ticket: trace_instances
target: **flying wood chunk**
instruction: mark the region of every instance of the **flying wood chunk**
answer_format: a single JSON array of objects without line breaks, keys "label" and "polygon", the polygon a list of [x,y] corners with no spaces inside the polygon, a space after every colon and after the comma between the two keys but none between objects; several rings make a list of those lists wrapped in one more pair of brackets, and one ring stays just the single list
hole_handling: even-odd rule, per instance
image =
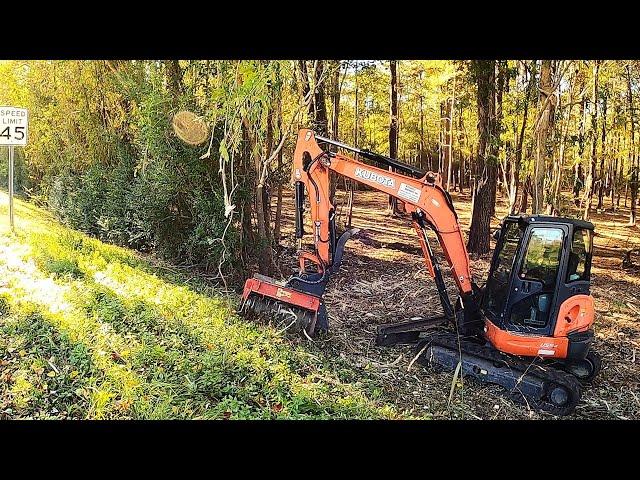
[{"label": "flying wood chunk", "polygon": [[182,141],[190,145],[195,146],[202,144],[209,138],[209,128],[203,119],[190,111],[178,111],[173,117],[172,122],[172,126],[175,133]]}]

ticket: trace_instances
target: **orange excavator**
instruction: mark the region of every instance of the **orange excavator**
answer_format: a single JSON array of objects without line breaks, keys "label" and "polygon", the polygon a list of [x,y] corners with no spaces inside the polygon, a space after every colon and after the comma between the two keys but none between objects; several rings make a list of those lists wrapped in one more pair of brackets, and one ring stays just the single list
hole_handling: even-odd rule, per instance
[{"label": "orange excavator", "polygon": [[[483,287],[478,287],[471,277],[469,256],[451,197],[441,184],[440,176],[432,172],[423,172],[398,160],[322,137],[307,128],[298,133],[291,178],[295,187],[295,234],[298,241],[299,271],[284,282],[257,274],[245,282],[242,311],[276,316],[310,337],[329,328],[328,315],[323,296],[328,280],[340,267],[346,243],[359,229],[348,229],[338,237],[335,222],[335,209],[330,200],[330,170],[396,198],[412,220],[429,274],[434,278],[444,315],[417,318],[378,326],[376,341],[377,345],[415,344],[419,363],[439,371],[459,370],[462,375],[503,386],[514,400],[557,415],[566,415],[572,412],[580,399],[581,385],[592,380],[601,369],[601,358],[590,348],[593,340],[594,302],[589,292],[594,224],[582,220],[536,215],[508,216],[502,221],[487,280]],[[429,232],[433,232],[449,265],[459,296],[453,304],[450,300],[440,266],[429,240]],[[305,191],[309,198],[314,251],[303,250],[305,203]],[[354,152],[369,163],[338,153],[338,149]]]}]

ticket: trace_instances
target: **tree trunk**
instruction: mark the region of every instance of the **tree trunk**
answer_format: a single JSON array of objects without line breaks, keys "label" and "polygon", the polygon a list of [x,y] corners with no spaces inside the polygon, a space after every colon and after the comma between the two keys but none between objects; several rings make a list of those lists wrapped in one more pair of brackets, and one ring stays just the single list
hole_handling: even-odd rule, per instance
[{"label": "tree trunk", "polygon": [[444,180],[444,186],[447,187],[446,183],[447,179],[448,166],[450,165],[449,146],[451,141],[449,124],[450,112],[450,99],[448,98],[440,103],[440,115],[441,119],[439,136],[440,140],[439,147],[439,164],[438,171]]},{"label": "tree trunk", "polygon": [[495,60],[471,60],[471,67],[475,77],[477,86],[478,145],[475,166],[475,183],[473,197],[472,217],[467,248],[470,253],[484,254],[490,251],[490,225],[491,179],[496,170],[495,162],[489,157],[491,152],[489,143],[495,132]]},{"label": "tree trunk", "polygon": [[594,190],[594,181],[596,170],[597,137],[598,105],[598,100],[597,96],[598,92],[598,85],[600,60],[595,60],[593,71],[593,75],[592,106],[593,106],[591,132],[592,142],[590,166],[587,177],[585,188],[585,193],[586,197],[585,208],[583,215],[583,219],[586,220],[589,218]]},{"label": "tree trunk", "polygon": [[611,182],[610,197],[612,212],[616,212],[615,203],[615,194],[617,186],[617,175],[618,161],[617,152],[619,151],[619,147],[616,151],[616,156],[614,160],[610,166],[611,174]]},{"label": "tree trunk", "polygon": [[[638,188],[638,170],[635,165],[636,161],[635,148],[635,120],[631,79],[630,65],[628,63],[626,67],[627,79],[627,95],[630,124],[631,143],[629,148],[630,172],[630,181],[627,188],[625,190],[630,190],[631,196],[631,202],[629,222],[630,225],[636,225],[636,200]],[[627,195],[625,191],[625,208],[627,204]]]},{"label": "tree trunk", "polygon": [[[458,174],[459,191],[462,193],[464,188],[465,170],[466,169],[465,162],[465,157],[462,151],[462,140],[458,142],[459,169]],[[464,141],[465,148],[467,144],[467,140],[464,134],[463,111],[462,106],[458,109],[459,115],[459,124],[458,133]]]},{"label": "tree trunk", "polygon": [[446,187],[447,191],[450,191],[450,186],[452,174],[453,156],[453,122],[455,98],[455,77],[454,75],[453,84],[453,92],[451,98],[447,102],[448,106],[446,116],[446,126],[447,124],[445,140],[446,144],[448,165],[447,170],[447,178]]},{"label": "tree trunk", "polygon": [[164,60],[167,82],[167,87],[173,98],[178,99],[183,92],[182,77],[182,72],[178,60]]},{"label": "tree trunk", "polygon": [[[330,85],[331,91],[330,95],[332,103],[331,128],[331,139],[338,141],[340,100],[340,72],[341,62],[338,60],[332,62],[332,68],[331,83]],[[332,202],[335,197],[335,194],[338,182],[338,176],[332,171],[330,171],[330,198]]]},{"label": "tree trunk", "polygon": [[[242,251],[241,255],[243,268],[247,265],[248,261],[252,255],[253,247],[256,244],[255,233],[252,227],[252,202],[248,200],[241,202],[241,219],[240,242],[242,246]],[[239,175],[250,177],[253,166],[250,165],[251,161],[251,155],[249,138],[249,133],[243,124],[242,129],[242,157],[239,163]]]},{"label": "tree trunk", "polygon": [[534,164],[534,172],[532,180],[532,213],[535,214],[542,212],[544,204],[544,176],[546,171],[547,157],[547,143],[551,112],[551,102],[549,98],[552,94],[552,79],[551,75],[552,65],[552,60],[543,60],[541,64],[539,106],[539,115],[535,133],[536,143],[536,154]]},{"label": "tree trunk", "polygon": [[354,134],[353,132],[354,141],[353,145],[358,148],[358,120],[359,116],[358,103],[358,95],[359,91],[358,76],[358,66],[356,62],[354,75],[355,77],[354,81],[355,83],[355,92],[354,115]]},{"label": "tree trunk", "polygon": [[[280,149],[277,156],[277,173],[278,171],[277,186],[276,211],[275,216],[273,234],[275,244],[278,245],[280,240],[281,232],[281,228],[283,189],[282,169],[283,165],[283,149]],[[277,104],[277,129],[279,137],[283,135],[282,126],[282,94],[280,94]]]},{"label": "tree trunk", "polygon": [[250,155],[253,157],[253,161],[255,174],[255,211],[258,230],[258,236],[255,247],[258,249],[259,269],[260,273],[269,275],[273,261],[271,250],[271,241],[268,226],[264,224],[267,217],[265,212],[266,206],[264,200],[264,185],[260,180],[263,164],[262,156],[260,150],[256,145],[256,140],[254,134],[253,135],[248,121],[245,116],[242,120],[243,127],[246,131]]},{"label": "tree trunk", "polygon": [[297,63],[298,70],[300,77],[300,83],[302,87],[302,98],[306,98],[310,90],[310,87],[308,74],[306,60],[298,60]]},{"label": "tree trunk", "polygon": [[354,196],[354,182],[350,179],[345,179],[345,185],[349,184],[348,185],[348,197],[347,212],[347,216],[346,227],[351,229],[352,223],[353,204]]},{"label": "tree trunk", "polygon": [[424,150],[425,152],[424,133],[424,120],[423,101],[423,97],[421,94],[419,97],[420,128],[419,160],[420,168],[425,171]]},{"label": "tree trunk", "polygon": [[519,213],[526,214],[528,206],[528,196],[531,190],[531,176],[527,174],[527,177],[523,185],[522,192],[519,209]]},{"label": "tree trunk", "polygon": [[310,105],[310,114],[312,118],[312,124],[314,131],[323,136],[328,136],[328,121],[325,98],[325,85],[320,83],[324,67],[322,59],[315,62],[316,66],[314,73],[312,89],[314,87],[313,100]]},{"label": "tree trunk", "polygon": [[607,96],[605,95],[603,99],[602,119],[601,140],[601,154],[598,178],[598,202],[596,210],[600,212],[603,208],[603,201],[605,189],[605,163],[606,141],[606,128],[607,106]]},{"label": "tree trunk", "polygon": [[[263,158],[269,158],[273,147],[274,131],[274,107],[275,101],[272,100],[269,104],[266,114],[266,131],[265,146],[263,155]],[[264,215],[265,229],[267,233],[267,238],[271,238],[271,197],[269,185],[266,182],[268,178],[271,181],[268,176],[262,190],[264,210]]]},{"label": "tree trunk", "polygon": [[[526,129],[530,100],[535,84],[535,62],[533,62],[534,69],[530,72],[530,76],[525,95],[523,116],[515,153],[515,159],[513,167],[511,168],[510,185],[509,212],[515,214],[518,192],[520,184],[520,173],[524,141],[524,137]],[[526,212],[526,198],[524,199],[525,210]]]},{"label": "tree trunk", "polygon": [[573,75],[570,82],[569,103],[567,107],[567,111],[566,118],[562,125],[561,130],[560,149],[558,159],[554,166],[554,173],[552,181],[553,193],[551,200],[551,210],[556,209],[554,210],[560,211],[561,207],[561,195],[562,171],[564,164],[566,152],[566,141],[567,139],[574,99],[575,75]]},{"label": "tree trunk", "polygon": [[332,109],[331,128],[332,138],[337,141],[339,137],[339,123],[340,101],[340,78],[341,62],[338,60],[333,63],[334,70],[332,75],[331,90]]},{"label": "tree trunk", "polygon": [[498,60],[496,67],[497,71],[495,77],[496,81],[495,92],[495,111],[494,130],[493,137],[490,143],[490,148],[491,156],[496,164],[496,175],[492,176],[491,181],[491,186],[490,215],[494,217],[497,198],[497,189],[498,169],[500,150],[500,136],[502,128],[502,120],[503,116],[502,109],[502,102],[504,90],[508,80],[507,60]]},{"label": "tree trunk", "polygon": [[308,107],[308,111],[311,127],[318,134],[324,136],[328,136],[328,121],[325,98],[325,84],[320,84],[321,79],[324,68],[323,60],[314,61],[315,67],[311,73],[314,77],[310,78],[306,60],[298,60],[297,64],[301,79],[302,87],[302,94],[305,98],[313,88],[312,98]]},{"label": "tree trunk", "polygon": [[[398,90],[397,67],[397,60],[390,60],[389,62],[391,75],[390,86],[390,112],[389,135],[389,156],[394,159],[396,159],[398,155]],[[395,214],[397,207],[396,197],[388,196],[388,214]],[[389,167],[389,171],[393,171],[392,167]]]}]

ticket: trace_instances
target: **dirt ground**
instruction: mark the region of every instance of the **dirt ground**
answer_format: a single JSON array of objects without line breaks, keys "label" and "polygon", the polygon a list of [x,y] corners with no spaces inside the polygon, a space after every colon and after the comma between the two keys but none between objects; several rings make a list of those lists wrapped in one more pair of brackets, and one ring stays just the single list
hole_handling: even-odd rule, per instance
[{"label": "dirt ground", "polygon": [[[330,319],[330,332],[326,337],[315,340],[316,346],[329,355],[335,355],[361,371],[363,379],[375,384],[381,399],[408,413],[436,418],[501,419],[523,419],[554,418],[549,414],[533,411],[504,397],[500,387],[481,384],[470,379],[459,380],[449,403],[453,373],[433,373],[414,362],[414,349],[408,346],[378,347],[374,344],[376,325],[414,317],[436,315],[442,312],[434,282],[426,271],[415,233],[408,219],[386,216],[386,197],[378,192],[355,191],[353,226],[361,228],[360,234],[347,243],[342,268],[329,282],[325,297]],[[603,370],[590,386],[584,387],[581,401],[571,419],[640,419],[640,326],[637,319],[640,314],[640,269],[622,269],[621,262],[624,252],[640,245],[640,228],[624,226],[628,220],[628,208],[615,213],[603,212],[594,214],[592,220],[597,225],[592,273],[592,294],[595,298],[596,312],[594,348],[603,356]],[[296,264],[292,196],[289,191],[284,200],[281,261],[284,274],[290,273]],[[470,195],[453,192],[453,198],[463,230],[467,233],[470,220]],[[472,272],[475,282],[482,286],[486,278],[490,257],[472,259]],[[339,223],[344,222],[346,213],[346,193],[338,191],[336,201]],[[443,257],[441,262],[452,302],[458,295]],[[507,208],[505,201],[499,200],[492,226],[497,227]]]}]

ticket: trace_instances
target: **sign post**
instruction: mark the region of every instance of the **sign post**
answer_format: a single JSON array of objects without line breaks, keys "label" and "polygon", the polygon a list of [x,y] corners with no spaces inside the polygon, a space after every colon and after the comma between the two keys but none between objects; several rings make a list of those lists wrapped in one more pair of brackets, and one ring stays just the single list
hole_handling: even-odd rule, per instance
[{"label": "sign post", "polygon": [[12,145],[8,147],[9,151],[9,157],[8,180],[9,209],[10,226],[13,231],[14,229],[14,210],[13,205],[14,187],[13,183],[14,177],[14,146]]},{"label": "sign post", "polygon": [[15,146],[25,146],[27,142],[28,126],[28,110],[24,108],[5,106],[0,106],[0,146],[7,146],[9,150],[8,183],[9,209],[9,217],[11,229],[14,230],[14,207],[13,203],[14,189],[14,156]]}]

